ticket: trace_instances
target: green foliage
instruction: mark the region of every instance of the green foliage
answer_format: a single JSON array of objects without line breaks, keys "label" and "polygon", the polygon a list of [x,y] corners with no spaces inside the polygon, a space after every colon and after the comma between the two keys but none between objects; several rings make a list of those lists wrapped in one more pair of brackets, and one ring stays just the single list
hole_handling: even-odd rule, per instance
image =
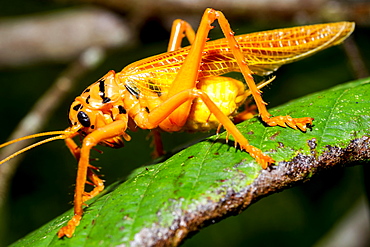
[{"label": "green foliage", "polygon": [[[64,225],[73,213],[69,211],[17,242],[12,246],[98,246],[115,246],[121,244],[129,245],[140,231],[152,228],[161,229],[161,234],[167,234],[169,227],[187,213],[212,210],[214,203],[224,199],[230,191],[237,192],[250,185],[259,174],[262,168],[246,153],[234,148],[232,140],[225,144],[225,133],[220,135],[211,137],[176,154],[162,163],[139,168],[132,173],[125,181],[119,182],[109,187],[105,193],[88,202],[89,206],[85,210],[85,214],[81,223],[77,228],[74,237],[70,239],[58,239],[56,233],[60,227]],[[305,133],[288,128],[274,127],[266,127],[256,118],[241,123],[238,127],[251,143],[273,157],[278,162],[290,160],[298,154],[312,155],[312,147],[317,157],[325,151],[328,146],[346,147],[350,141],[370,134],[370,129],[369,125],[370,115],[370,79],[365,79],[341,85],[323,92],[316,93],[294,101],[272,110],[273,115],[290,115],[294,117],[310,116],[315,118],[313,127]],[[309,145],[308,141],[314,141],[316,146]]]}]

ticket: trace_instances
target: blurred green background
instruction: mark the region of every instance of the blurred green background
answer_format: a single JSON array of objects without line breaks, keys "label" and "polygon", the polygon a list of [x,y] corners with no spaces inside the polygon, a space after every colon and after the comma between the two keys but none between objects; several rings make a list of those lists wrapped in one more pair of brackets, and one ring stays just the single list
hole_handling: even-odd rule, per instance
[{"label": "blurred green background", "polygon": [[[368,172],[360,165],[352,168],[331,170],[313,178],[310,182],[263,199],[238,216],[229,218],[219,223],[202,230],[184,243],[185,246],[312,246],[327,235],[342,217],[362,198],[366,197]],[[70,208],[73,197],[76,163],[62,141],[56,141],[34,149],[26,154],[11,182],[5,208],[0,216],[0,246],[5,246],[24,236]],[[126,20],[132,30],[132,43],[108,50],[107,58],[95,69],[85,75],[52,116],[43,130],[63,130],[68,126],[67,113],[70,103],[89,85],[101,77],[109,70],[119,71],[130,63],[146,57],[166,51],[169,34],[170,20],[189,17],[196,24],[203,13],[205,3],[191,6],[184,6],[179,2],[178,8],[168,6],[160,6],[160,2],[146,6],[146,1],[129,2],[121,7],[114,6],[114,0],[104,4],[95,1],[94,6],[115,12],[119,17]],[[350,61],[343,46],[331,48],[304,60],[282,67],[275,74],[278,78],[264,90],[264,98],[271,108],[295,98],[355,79],[359,73],[350,65]],[[0,81],[1,85],[0,110],[1,121],[0,142],[5,142],[16,125],[54,81],[66,68],[72,59],[40,61],[33,64],[0,67]],[[241,34],[250,32],[319,22],[336,21],[328,6],[328,13],[322,10],[323,5],[297,9],[279,8],[285,1],[276,1],[276,6],[266,6],[267,9],[243,11],[239,8],[213,6],[209,1],[208,6],[223,10],[235,32]],[[146,138],[149,131],[140,131],[132,133],[132,141],[127,143],[123,149],[117,150],[99,147],[104,153],[93,152],[93,157],[100,159],[92,163],[100,167],[107,185],[126,176],[135,168],[151,162],[151,151],[150,142]],[[30,14],[37,15],[46,12],[56,13],[61,10],[93,5],[87,1],[14,0],[0,3],[0,22],[16,20]],[[347,20],[359,21],[352,37],[359,50],[365,66],[359,76],[365,76],[370,64],[370,51],[368,47],[370,40],[370,22],[366,25],[364,18],[370,19],[370,6],[363,1],[369,12],[362,13],[346,11],[340,18]],[[207,133],[193,134],[176,133],[164,135],[165,150],[174,150],[205,137]],[[362,1],[337,1],[343,6],[355,6]],[[217,30],[211,32],[211,38],[221,37],[221,32]],[[45,36],[39,39],[47,38],[49,33],[45,32]],[[0,35],[0,47],[3,39]]]}]

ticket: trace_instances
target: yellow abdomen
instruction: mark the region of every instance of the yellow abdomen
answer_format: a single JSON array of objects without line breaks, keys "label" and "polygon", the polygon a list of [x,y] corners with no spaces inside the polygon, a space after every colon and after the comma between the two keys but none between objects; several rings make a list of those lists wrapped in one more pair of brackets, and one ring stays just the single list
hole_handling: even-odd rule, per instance
[{"label": "yellow abdomen", "polygon": [[[242,82],[228,77],[216,76],[202,79],[201,81],[197,83],[197,89],[207,93],[210,98],[219,108],[225,115],[231,117],[237,113],[237,109],[243,104],[248,94],[245,89],[245,86]],[[189,131],[207,131],[218,127],[219,123],[215,116],[210,111],[200,98],[196,98],[193,102],[189,117],[183,129]]]}]

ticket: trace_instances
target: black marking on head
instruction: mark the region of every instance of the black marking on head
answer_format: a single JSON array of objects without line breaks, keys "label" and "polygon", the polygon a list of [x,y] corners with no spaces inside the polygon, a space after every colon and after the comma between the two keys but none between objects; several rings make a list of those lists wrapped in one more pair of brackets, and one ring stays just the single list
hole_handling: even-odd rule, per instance
[{"label": "black marking on head", "polygon": [[105,80],[103,79],[101,79],[97,82],[99,82],[99,91],[102,93],[106,92],[105,91],[105,82],[104,84]]},{"label": "black marking on head", "polygon": [[121,105],[118,106],[119,112],[119,114],[126,114],[127,112],[125,108]]},{"label": "black marking on head", "polygon": [[89,104],[90,94],[86,99],[86,104]]},{"label": "black marking on head", "polygon": [[125,87],[128,91],[128,92],[134,96],[138,99],[139,99],[139,91],[136,87],[136,90],[131,87],[130,86],[126,84]]},{"label": "black marking on head", "polygon": [[101,97],[103,105],[104,104],[110,102],[111,100],[110,98],[105,96],[105,82],[104,84],[105,80],[104,79],[100,79],[102,80],[99,80],[99,96]]},{"label": "black marking on head", "polygon": [[109,102],[112,100],[108,97],[104,97],[104,99],[102,96],[102,103],[104,104]]},{"label": "black marking on head", "polygon": [[82,109],[81,105],[82,106],[81,104],[76,104],[78,105],[75,105],[72,109],[76,111],[80,110],[81,109]]},{"label": "black marking on head", "polygon": [[146,110],[149,114],[150,112],[150,111],[148,107],[145,107]]},{"label": "black marking on head", "polygon": [[77,115],[78,120],[81,124],[82,126],[86,127],[90,127],[91,123],[89,117],[85,112],[81,111],[79,111]]},{"label": "black marking on head", "polygon": [[88,88],[84,90],[83,93],[87,93],[90,92],[90,89]]}]

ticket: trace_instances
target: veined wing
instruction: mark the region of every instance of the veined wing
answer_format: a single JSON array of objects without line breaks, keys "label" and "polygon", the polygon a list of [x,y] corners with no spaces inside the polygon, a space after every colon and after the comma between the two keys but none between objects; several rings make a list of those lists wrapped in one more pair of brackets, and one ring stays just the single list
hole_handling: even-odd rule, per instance
[{"label": "veined wing", "polygon": [[[241,48],[249,67],[255,74],[262,75],[267,75],[278,69],[281,65],[293,62],[308,56],[319,51],[338,44],[348,37],[354,29],[354,23],[350,22],[338,22],[334,23],[312,25],[302,26],[259,32],[236,36],[236,38]],[[211,55],[217,50],[216,54],[223,50],[222,54],[228,57],[230,62],[234,59],[228,47],[226,39],[220,39],[208,43],[207,50],[210,50]],[[210,63],[216,63],[215,59],[210,58]]]},{"label": "veined wing", "polygon": [[[348,22],[339,22],[335,23],[321,24],[280,29],[235,36],[250,68],[255,74],[262,75],[267,75],[278,69],[281,65],[301,59],[321,50],[340,43],[351,34],[354,28],[354,23]],[[185,47],[178,50],[161,54],[138,61],[128,66],[120,73],[129,80],[125,82],[141,91],[146,90],[159,92],[168,87],[174,80],[189,51],[190,47]],[[236,61],[233,56],[225,38],[207,42],[205,47],[199,74],[199,78],[225,74],[234,71],[239,71]]]}]

